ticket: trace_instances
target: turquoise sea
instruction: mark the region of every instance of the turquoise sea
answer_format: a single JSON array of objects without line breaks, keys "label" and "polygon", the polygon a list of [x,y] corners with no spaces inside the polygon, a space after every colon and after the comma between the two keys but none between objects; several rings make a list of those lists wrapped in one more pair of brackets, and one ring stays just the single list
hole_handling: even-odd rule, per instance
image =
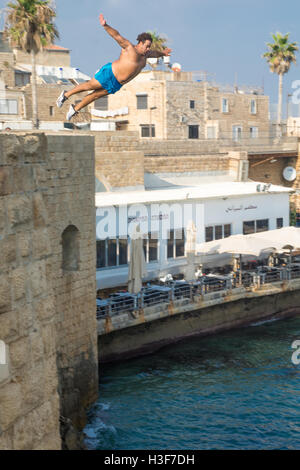
[{"label": "turquoise sea", "polygon": [[99,401],[89,410],[89,420],[85,430],[87,447],[91,449],[114,450],[137,450],[142,449],[173,450],[242,449],[300,449],[300,366],[292,363],[292,343],[300,338],[300,316],[287,319],[257,323],[249,327],[206,337],[195,337],[164,348],[154,354],[127,361],[100,367]]}]

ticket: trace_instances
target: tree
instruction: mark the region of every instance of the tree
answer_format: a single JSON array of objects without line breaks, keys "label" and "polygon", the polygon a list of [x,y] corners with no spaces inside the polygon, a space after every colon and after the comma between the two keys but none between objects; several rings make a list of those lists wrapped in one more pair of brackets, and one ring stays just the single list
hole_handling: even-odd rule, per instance
[{"label": "tree", "polygon": [[[158,33],[155,31],[147,31],[147,33],[151,35],[152,39],[151,51],[152,50],[153,50],[161,52],[165,49],[167,48],[167,43],[168,39],[166,37],[162,36]],[[150,63],[150,66],[153,68],[157,67],[158,62],[159,64],[159,59],[157,59],[157,63],[154,64]]]},{"label": "tree", "polygon": [[292,63],[296,63],[296,57],[295,52],[299,49],[296,42],[290,43],[288,42],[289,38],[289,33],[282,35],[279,31],[275,34],[271,34],[275,43],[267,43],[268,51],[262,55],[267,61],[269,65],[270,69],[272,73],[277,73],[279,77],[278,105],[277,122],[277,136],[279,136],[281,132],[282,99],[283,89],[283,75],[287,73],[290,68]]},{"label": "tree", "polygon": [[10,39],[11,43],[31,55],[32,69],[32,93],[33,123],[34,127],[38,129],[37,89],[36,82],[36,54],[45,47],[53,43],[54,39],[60,37],[53,20],[57,16],[50,0],[15,0],[15,4],[11,2],[7,4],[7,13],[5,21],[5,36]]}]

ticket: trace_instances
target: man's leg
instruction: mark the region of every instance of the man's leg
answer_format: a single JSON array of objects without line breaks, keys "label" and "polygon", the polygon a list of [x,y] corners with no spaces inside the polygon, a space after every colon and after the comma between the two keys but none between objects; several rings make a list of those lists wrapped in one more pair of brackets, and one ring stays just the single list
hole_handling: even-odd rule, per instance
[{"label": "man's leg", "polygon": [[82,101],[75,106],[74,107],[75,111],[79,112],[82,109],[91,103],[100,98],[103,96],[104,96],[108,95],[108,91],[102,88],[100,90],[96,90],[93,92],[89,94],[84,98],[81,100]]},{"label": "man's leg", "polygon": [[102,98],[100,97],[108,95],[108,91],[102,88],[100,90],[96,90],[90,94],[85,97],[82,101],[75,106],[71,105],[69,110],[67,114],[67,120],[69,120],[77,113],[82,109],[97,99]]},{"label": "man's leg", "polygon": [[86,91],[96,90],[100,89],[104,90],[103,89],[100,83],[94,78],[92,78],[92,79],[79,85],[78,85],[71,90],[67,92],[65,92],[65,97],[68,98],[75,94]]}]

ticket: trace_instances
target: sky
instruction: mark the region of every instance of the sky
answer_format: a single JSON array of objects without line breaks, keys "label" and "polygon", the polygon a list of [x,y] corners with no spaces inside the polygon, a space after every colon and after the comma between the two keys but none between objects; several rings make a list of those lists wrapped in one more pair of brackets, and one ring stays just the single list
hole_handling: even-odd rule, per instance
[{"label": "sky", "polygon": [[[143,31],[154,30],[168,38],[168,45],[172,50],[171,63],[178,62],[184,71],[194,71],[203,70],[214,75],[216,82],[226,84],[253,85],[264,86],[265,94],[270,96],[271,103],[277,102],[278,90],[278,77],[270,72],[267,63],[261,56],[267,50],[266,43],[272,41],[271,32],[290,33],[290,41],[300,42],[300,3],[296,0],[153,0],[147,2],[138,0],[56,0],[57,19],[56,24],[60,33],[60,38],[56,43],[71,50],[72,65],[91,76],[104,64],[116,60],[121,49],[99,24],[99,14],[103,13],[107,23],[116,29],[126,38],[135,44],[137,35]],[[297,65],[292,65],[290,72],[284,77],[284,103],[288,93],[293,93],[292,82],[300,79],[300,50]],[[7,0],[0,0],[0,8],[5,8]],[[0,24],[3,27],[3,18]]]}]

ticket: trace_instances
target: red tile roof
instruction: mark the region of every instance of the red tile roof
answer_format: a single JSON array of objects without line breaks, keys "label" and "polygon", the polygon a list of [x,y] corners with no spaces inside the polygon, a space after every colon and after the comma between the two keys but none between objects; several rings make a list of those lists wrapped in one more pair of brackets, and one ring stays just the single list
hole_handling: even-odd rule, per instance
[{"label": "red tile roof", "polygon": [[51,46],[47,46],[46,49],[46,50],[50,50],[65,51],[69,51],[69,49],[59,46],[55,45],[49,45]]}]

